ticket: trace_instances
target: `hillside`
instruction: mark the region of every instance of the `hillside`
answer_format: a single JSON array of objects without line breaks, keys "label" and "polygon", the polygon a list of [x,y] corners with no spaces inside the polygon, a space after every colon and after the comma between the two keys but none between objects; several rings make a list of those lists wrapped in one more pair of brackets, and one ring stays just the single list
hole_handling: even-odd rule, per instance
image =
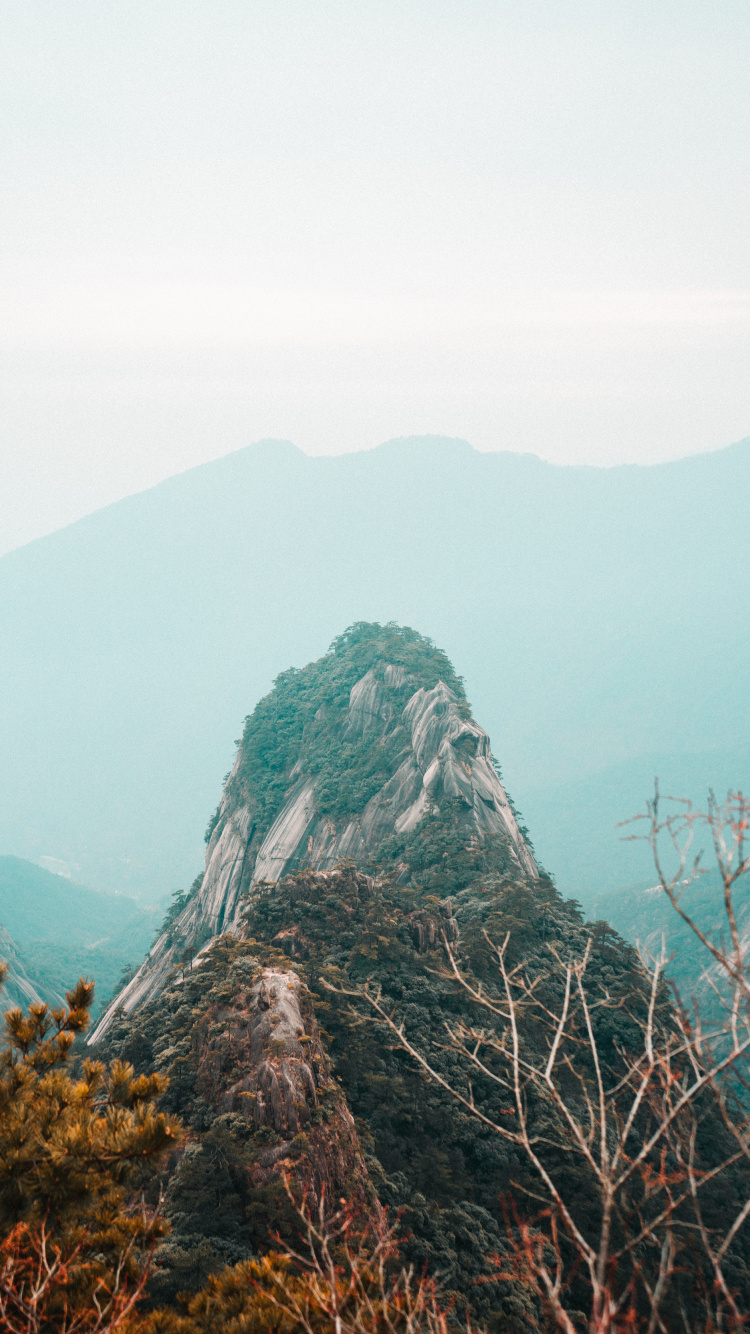
[{"label": "hillside", "polygon": [[[568,893],[575,893],[591,846],[599,848],[594,875],[608,874],[606,848],[618,849],[611,822],[640,807],[657,768],[666,791],[672,787],[671,760],[684,754],[725,753],[748,743],[745,681],[737,665],[748,660],[749,557],[750,444],[651,468],[555,467],[529,455],[479,454],[462,442],[428,438],[392,442],[371,452],[334,458],[308,458],[288,443],[266,442],[197,468],[0,559],[0,695],[14,704],[5,718],[0,786],[0,849],[33,859],[51,855],[78,866],[86,881],[152,899],[190,885],[200,864],[200,828],[229,768],[242,717],[282,669],[318,656],[341,626],[361,617],[418,624],[462,663],[470,699],[502,746],[505,773],[522,812],[530,795],[539,857],[554,866]],[[561,849],[555,812],[561,789],[588,783],[587,806],[571,811],[567,851]],[[596,775],[617,768],[632,776],[617,802],[601,801]],[[647,863],[615,869],[609,886],[649,877]]]},{"label": "hillside", "polygon": [[705,810],[709,788],[722,800],[729,789],[750,792],[750,744],[697,752],[676,752],[644,755],[564,783],[551,784],[523,792],[524,817],[535,832],[535,844],[543,864],[555,868],[555,880],[563,893],[576,896],[587,912],[594,912],[603,892],[614,894],[622,887],[642,880],[650,883],[653,871],[652,856],[643,842],[630,840],[633,828],[624,822],[644,811],[646,801],[653,793],[655,777],[661,778],[661,790],[692,801],[696,809]]},{"label": "hillside", "polygon": [[[440,1278],[446,1299],[491,1331],[523,1334],[535,1317],[525,1284],[498,1284],[492,1258],[507,1247],[502,1199],[537,1185],[520,1153],[423,1076],[386,1031],[362,1022],[334,987],[375,984],[446,1079],[461,1081],[461,1066],[446,1045],[446,1024],[470,1018],[471,1004],[444,968],[449,941],[464,974],[496,995],[498,982],[491,942],[509,937],[507,963],[545,969],[555,956],[582,956],[589,933],[575,904],[565,901],[536,863],[493,761],[488,736],[474,719],[462,685],[445,654],[411,629],[359,623],[337,638],[324,658],[282,675],[248,718],[219,807],[209,823],[205,872],[89,1041],[95,1055],[123,1056],[141,1072],[156,1067],[171,1080],[162,1104],[188,1125],[188,1140],[159,1180],[143,1182],[154,1201],[162,1189],[172,1232],[157,1254],[153,1299],[170,1302],[226,1265],[268,1249],[273,1231],[294,1235],[281,1174],[313,1201],[343,1197],[370,1209],[377,1198],[393,1212],[406,1261]],[[607,1079],[615,1077],[623,1048],[638,1042],[649,989],[634,951],[603,922],[593,929],[587,977],[597,1001],[593,1020]],[[497,1121],[513,1115],[510,1085],[492,1078],[491,1064],[472,1084],[482,1107]],[[592,1223],[592,1182],[579,1169],[562,1165],[570,1207]],[[523,1052],[548,1052],[546,1027],[520,1016]],[[529,1115],[549,1145],[554,1108],[528,1093]],[[707,1115],[696,1133],[698,1158],[725,1134]],[[743,1234],[733,1251],[732,1274],[744,1283],[748,1247]],[[716,1219],[729,1198],[705,1185]],[[692,1279],[674,1280],[690,1312]],[[540,976],[541,994],[553,1005],[555,981]],[[659,1024],[670,1022],[666,992],[659,997]]]},{"label": "hillside", "polygon": [[0,857],[0,925],[9,943],[0,941],[0,957],[9,958],[13,970],[15,956],[42,998],[56,1005],[82,974],[96,981],[95,1013],[109,1000],[124,970],[138,964],[151,943],[160,915],[153,910],[145,910],[131,898],[90,889],[17,857]]}]

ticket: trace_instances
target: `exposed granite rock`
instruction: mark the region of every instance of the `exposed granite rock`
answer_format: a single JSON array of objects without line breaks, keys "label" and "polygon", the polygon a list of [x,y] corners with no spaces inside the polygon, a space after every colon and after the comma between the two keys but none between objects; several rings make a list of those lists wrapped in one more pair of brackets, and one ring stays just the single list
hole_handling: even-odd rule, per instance
[{"label": "exposed granite rock", "polygon": [[334,1199],[346,1191],[347,1197],[374,1198],[355,1125],[339,1085],[331,1076],[305,986],[296,972],[267,966],[251,987],[237,989],[219,1014],[199,1032],[197,1054],[199,1091],[218,1113],[239,1113],[252,1122],[256,1130],[272,1131],[277,1142],[259,1150],[250,1170],[251,1187],[267,1186],[285,1173],[315,1204],[323,1191]]},{"label": "exposed granite rock", "polygon": [[253,794],[243,790],[238,778],[242,765],[242,747],[227,782],[207,851],[202,887],[173,924],[157,941],[136,975],[108,1009],[90,1039],[93,1044],[103,1037],[118,1006],[129,1012],[159,991],[185,952],[199,950],[223,931],[240,930],[240,892],[259,882],[274,882],[303,865],[326,870],[345,858],[360,863],[373,856],[385,839],[414,830],[426,814],[448,804],[459,811],[467,840],[501,836],[521,875],[533,877],[538,873],[533,856],[520,831],[499,776],[493,766],[489,738],[470,716],[465,702],[441,679],[430,689],[421,687],[398,665],[380,663],[378,671],[370,669],[352,686],[340,730],[341,745],[367,740],[374,746],[389,744],[393,771],[360,812],[338,824],[317,807],[316,794],[323,774],[306,770],[304,749],[288,772],[289,785],[281,809],[258,846]]},{"label": "exposed granite rock", "polygon": [[315,779],[302,776],[291,791],[283,808],[265,838],[258,854],[252,878],[254,882],[263,881],[275,881],[279,879],[302,842],[315,816]]}]

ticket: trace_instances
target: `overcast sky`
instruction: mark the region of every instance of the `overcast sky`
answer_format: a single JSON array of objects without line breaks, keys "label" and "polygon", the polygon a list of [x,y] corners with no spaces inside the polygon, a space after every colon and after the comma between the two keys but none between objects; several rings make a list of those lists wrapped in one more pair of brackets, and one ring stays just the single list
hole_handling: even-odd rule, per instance
[{"label": "overcast sky", "polygon": [[0,552],[185,468],[266,436],[287,437],[311,454],[368,448],[391,436],[430,432],[466,437],[478,448],[532,451],[555,462],[648,462],[719,447],[750,433],[750,77],[749,0],[486,0],[4,0],[0,14]]}]

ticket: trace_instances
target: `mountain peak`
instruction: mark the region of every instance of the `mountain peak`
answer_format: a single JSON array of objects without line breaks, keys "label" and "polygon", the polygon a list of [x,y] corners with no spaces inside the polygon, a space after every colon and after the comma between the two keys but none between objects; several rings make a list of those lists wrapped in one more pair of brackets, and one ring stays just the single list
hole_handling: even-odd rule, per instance
[{"label": "mountain peak", "polygon": [[538,876],[537,868],[492,759],[489,737],[472,717],[463,686],[446,655],[427,638],[408,627],[357,622],[335,639],[326,655],[302,669],[288,669],[250,715],[218,808],[209,826],[205,870],[180,914],[160,936],[142,967],[104,1016],[91,1041],[103,1036],[117,1007],[132,1011],[162,988],[183,953],[200,951],[222,932],[240,932],[245,893],[304,867],[328,871],[345,859],[374,870],[383,859],[399,868],[400,879],[414,879],[406,844],[433,824],[449,823],[462,846],[490,841],[500,846],[510,872],[524,878]]}]

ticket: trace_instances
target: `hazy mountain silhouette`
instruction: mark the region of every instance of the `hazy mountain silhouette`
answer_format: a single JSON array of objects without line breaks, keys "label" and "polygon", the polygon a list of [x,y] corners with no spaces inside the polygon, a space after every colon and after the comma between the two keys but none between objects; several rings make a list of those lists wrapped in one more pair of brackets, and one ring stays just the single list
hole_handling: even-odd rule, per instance
[{"label": "hazy mountain silhouette", "polygon": [[[214,807],[248,708],[282,669],[317,657],[343,625],[363,619],[418,625],[464,665],[468,697],[503,757],[505,781],[529,824],[538,855],[570,893],[577,887],[583,857],[589,882],[612,870],[610,883],[648,876],[648,862],[617,869],[621,852],[611,815],[628,816],[644,797],[640,779],[667,758],[712,752],[719,770],[733,771],[733,755],[749,741],[747,705],[750,440],[718,452],[653,467],[558,467],[528,455],[476,453],[463,441],[423,438],[391,442],[367,453],[311,459],[286,442],[262,442],[117,503],[0,559],[0,697],[4,700],[0,797],[0,849],[26,857],[55,856],[76,864],[82,879],[151,896],[190,883],[203,857],[196,834]],[[601,773],[619,770],[637,776],[636,789],[599,801]],[[561,814],[560,793],[584,793]]]}]

